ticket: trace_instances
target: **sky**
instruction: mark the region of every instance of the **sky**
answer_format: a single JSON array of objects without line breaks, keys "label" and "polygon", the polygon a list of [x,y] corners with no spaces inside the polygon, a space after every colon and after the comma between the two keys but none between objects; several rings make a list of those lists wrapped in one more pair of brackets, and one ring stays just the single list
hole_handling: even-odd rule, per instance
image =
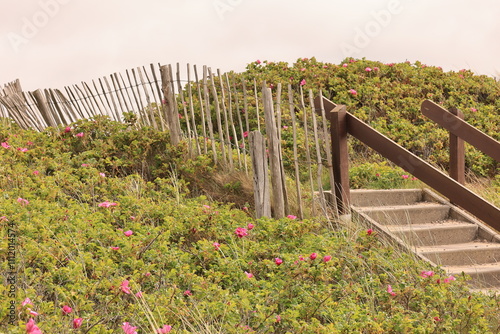
[{"label": "sky", "polygon": [[207,66],[224,71],[243,71],[248,63],[258,60],[295,62],[298,58],[313,57],[320,61],[338,64],[347,57],[362,58],[386,62],[420,61],[428,65],[441,66],[445,70],[469,69],[478,74],[500,77],[500,2],[496,0],[349,0],[141,0],[0,0],[0,86],[19,78],[24,90],[31,91],[41,88],[61,88],[153,63]]}]

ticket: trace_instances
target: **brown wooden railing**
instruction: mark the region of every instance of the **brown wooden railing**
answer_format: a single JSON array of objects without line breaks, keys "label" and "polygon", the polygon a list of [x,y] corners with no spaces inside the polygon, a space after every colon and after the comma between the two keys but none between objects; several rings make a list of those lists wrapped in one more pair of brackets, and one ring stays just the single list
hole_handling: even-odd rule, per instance
[{"label": "brown wooden railing", "polygon": [[[450,201],[468,211],[498,231],[500,231],[500,209],[493,205],[465,187],[455,179],[447,175],[377,131],[345,110],[345,106],[335,104],[322,96],[324,108],[331,123],[332,157],[334,172],[334,190],[337,208],[340,214],[350,214],[350,205],[348,165],[347,134],[350,134],[391,161],[416,177],[448,198]],[[469,142],[484,152],[498,160],[500,153],[500,143],[471,126],[456,116],[430,101],[425,101],[422,105],[422,112],[449,130],[454,135]],[[463,154],[463,143],[455,139],[454,154],[455,178],[460,179],[459,174],[463,174],[463,168],[456,164],[462,164],[463,158],[458,156]],[[321,100],[317,98],[314,104],[318,110]]]}]

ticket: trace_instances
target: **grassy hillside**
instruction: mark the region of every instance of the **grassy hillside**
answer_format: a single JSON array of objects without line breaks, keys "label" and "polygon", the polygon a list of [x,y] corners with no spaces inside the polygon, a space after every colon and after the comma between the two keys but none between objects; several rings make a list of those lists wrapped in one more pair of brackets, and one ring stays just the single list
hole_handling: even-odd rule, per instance
[{"label": "grassy hillside", "polygon": [[5,122],[0,128],[0,200],[2,296],[0,303],[0,333],[360,333],[497,333],[499,328],[498,299],[468,292],[465,277],[452,277],[381,242],[375,232],[355,226],[335,226],[318,218],[301,221],[292,216],[279,220],[252,218],[252,208],[214,202],[190,192],[187,182],[195,182],[197,174],[205,176],[220,172],[208,158],[188,159],[184,147],[172,148],[167,143],[168,134],[145,128],[139,130],[100,119],[79,122],[66,129],[48,129],[41,133],[20,130]]}]

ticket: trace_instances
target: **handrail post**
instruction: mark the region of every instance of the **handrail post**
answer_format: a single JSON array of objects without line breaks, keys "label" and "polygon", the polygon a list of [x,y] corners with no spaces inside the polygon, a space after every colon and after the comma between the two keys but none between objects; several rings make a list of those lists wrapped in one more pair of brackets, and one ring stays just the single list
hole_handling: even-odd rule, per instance
[{"label": "handrail post", "polygon": [[331,130],[332,156],[332,160],[334,171],[334,183],[335,187],[334,191],[339,215],[346,215],[350,214],[350,196],[348,162],[347,128],[347,115],[346,106],[340,105],[331,110],[329,117],[331,123],[330,132]]},{"label": "handrail post", "polygon": [[[465,184],[465,153],[464,140],[454,134],[450,131],[449,142],[450,148],[449,173],[451,178],[452,178],[462,185]],[[452,114],[463,120],[464,119],[464,115],[461,111],[454,107],[448,111]]]}]

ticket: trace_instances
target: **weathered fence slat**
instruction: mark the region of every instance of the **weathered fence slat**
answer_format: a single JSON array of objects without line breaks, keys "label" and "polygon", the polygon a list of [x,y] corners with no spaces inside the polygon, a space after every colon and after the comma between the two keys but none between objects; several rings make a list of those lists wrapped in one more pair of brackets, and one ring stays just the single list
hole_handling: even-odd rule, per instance
[{"label": "weathered fence slat", "polygon": [[75,110],[75,111],[79,113],[79,115],[82,119],[90,117],[83,111],[83,110],[81,106],[79,104],[76,98],[71,89],[71,87],[67,86],[65,86],[65,90],[69,98],[70,103],[71,103]]},{"label": "weathered fence slat", "polygon": [[227,113],[226,102],[225,104],[226,98],[225,89],[221,74],[219,69],[217,69],[217,74],[219,81],[221,96],[222,113],[224,124],[225,138],[222,142],[223,146],[228,145],[227,149],[228,151],[228,155],[229,169],[233,171],[233,166],[234,164],[231,146],[230,137],[228,117]]},{"label": "weathered fence slat", "polygon": [[309,133],[307,115],[307,111],[304,100],[304,95],[303,90],[301,85],[300,90],[301,109],[303,112],[303,122],[304,132],[305,144],[304,142],[306,153],[306,163],[308,167],[308,171],[310,188],[311,193],[313,197],[311,205],[312,215],[316,215],[316,207],[314,199],[314,194],[315,190],[314,185],[312,169],[312,163],[310,150],[309,143]]},{"label": "weathered fence slat", "polygon": [[176,75],[176,79],[178,91],[178,96],[180,97],[181,103],[183,110],[183,116],[185,120],[186,124],[188,141],[188,152],[189,156],[193,156],[193,150],[192,145],[193,145],[191,129],[190,120],[190,118],[188,114],[186,103],[184,96],[184,92],[182,86],[180,76],[180,65],[181,64],[177,63]]},{"label": "weathered fence slat", "polygon": [[161,66],[162,90],[163,88],[167,117],[167,123],[169,127],[171,142],[174,146],[178,145],[181,139],[180,128],[178,114],[176,113],[175,106],[176,103],[173,88],[173,82],[171,74],[168,65]]},{"label": "weathered fence slat", "polygon": [[260,121],[259,108],[259,104],[258,91],[256,79],[254,77],[254,92],[255,104],[257,127],[258,131],[261,131]]},{"label": "weathered fence slat", "polygon": [[[163,102],[162,104],[163,99],[160,86],[156,74],[155,68],[153,64],[150,64],[150,67],[153,78],[153,82],[149,81],[149,77],[148,76],[147,78],[150,83],[152,87],[153,95],[158,97],[158,101],[155,96],[156,106],[160,123],[161,130],[165,132],[165,123],[163,113],[162,111],[163,107]],[[144,70],[146,74],[146,77],[148,73]],[[155,90],[157,95],[154,94]],[[154,89],[153,87],[153,83],[154,83]]]},{"label": "weathered fence slat", "polygon": [[211,142],[212,148],[213,159],[215,164],[217,163],[217,155],[214,134],[213,125],[211,113],[210,102],[207,80],[208,70],[207,66],[203,66],[203,88],[205,107],[206,115],[206,119],[208,127]]},{"label": "weathered fence slat", "polygon": [[83,93],[78,86],[79,85],[73,85],[73,90],[78,98],[80,104],[88,115],[91,117],[95,116],[100,112],[92,109],[88,104]]},{"label": "weathered fence slat", "polygon": [[[327,161],[329,173],[329,177],[330,187],[331,191],[334,191],[335,187],[334,180],[334,175],[332,159],[331,148],[331,142],[330,137],[328,133],[328,125],[327,120],[322,93],[321,89],[318,96],[319,100],[320,113],[322,118],[323,130],[323,144],[325,148],[327,157]],[[333,207],[337,208],[336,201],[336,197],[332,196],[333,202],[332,200]],[[313,105],[317,105],[316,99]]]},{"label": "weathered fence slat", "polygon": [[[241,144],[237,143],[238,148],[238,152],[240,152],[241,151],[243,163],[246,175],[248,175],[248,169],[246,156],[245,133],[242,120],[240,106],[240,101],[238,97],[238,93],[236,83],[236,81],[233,74],[232,79],[233,94],[235,101],[235,107],[234,109],[237,116],[239,127],[240,132]],[[246,134],[248,137],[248,132]]]},{"label": "weathered fence slat", "polygon": [[248,108],[248,100],[247,93],[246,82],[244,78],[242,80],[242,86],[244,102],[244,111],[246,127],[246,132],[249,133],[250,131],[248,113],[249,109]]},{"label": "weathered fence slat", "polygon": [[293,140],[294,167],[295,175],[295,179],[297,198],[297,202],[299,213],[299,218],[303,220],[304,216],[303,207],[301,195],[301,187],[299,166],[298,157],[297,132],[297,125],[294,105],[293,98],[293,92],[291,84],[288,84],[288,96],[289,110],[292,122]]},{"label": "weathered fence slat", "polygon": [[210,88],[212,96],[214,103],[216,116],[217,126],[217,130],[219,138],[222,156],[223,165],[227,163],[227,158],[226,153],[224,133],[222,125],[221,114],[220,109],[220,105],[217,93],[215,86],[214,77],[210,67],[208,68],[208,72],[210,80]]},{"label": "weathered fence slat", "polygon": [[33,96],[36,102],[37,106],[40,111],[42,116],[47,124],[52,127],[56,127],[58,125],[57,124],[50,110],[44,95],[41,90],[37,90],[33,92]]},{"label": "weathered fence slat", "polygon": [[[229,123],[231,127],[232,135],[234,143],[234,151],[235,149],[237,153],[238,163],[238,168],[242,168],[241,158],[241,154],[238,142],[238,137],[236,129],[234,122],[232,97],[231,86],[229,79],[229,77],[226,72],[225,77],[228,94],[228,105]],[[231,148],[232,142],[231,144],[230,136],[228,140],[230,147],[230,155],[232,151]]]},{"label": "weathered fence slat", "polygon": [[[194,68],[195,80],[197,88],[201,119],[204,149],[204,154],[207,154],[208,151],[207,146],[207,131],[206,127],[207,127],[205,119],[205,109],[203,96],[199,79],[196,64],[192,67]],[[204,82],[203,85],[204,87]]]},{"label": "weathered fence slat", "polygon": [[192,89],[190,65],[188,63],[187,66],[187,79],[188,83],[187,85],[188,89],[189,107],[191,117],[193,132],[194,137],[198,155],[201,155],[201,149],[199,141],[199,136],[196,124],[196,120],[194,110],[194,106]]},{"label": "weathered fence slat", "polygon": [[[125,70],[126,74],[128,83],[128,92],[131,92],[135,102],[137,109],[137,114],[140,115],[141,115],[141,107],[139,101],[133,88],[133,83],[131,79],[131,77],[128,70]],[[127,87],[126,84],[125,87]]]},{"label": "weathered fence slat", "polygon": [[50,105],[51,109],[55,115],[56,115],[59,120],[58,124],[67,124],[71,123],[71,120],[66,113],[63,112],[54,93],[55,92],[51,89],[47,89],[45,92],[48,103]]},{"label": "weathered fence slat", "polygon": [[283,188],[284,190],[284,181],[282,177],[282,163],[280,160],[278,137],[276,126],[276,121],[274,115],[274,109],[271,89],[264,86],[262,90],[266,131],[266,135],[269,143],[269,150],[271,177],[273,210],[273,217],[278,219],[285,216],[285,202]]},{"label": "weathered fence slat", "polygon": [[148,116],[150,124],[152,125],[154,129],[159,129],[155,117],[155,111],[153,107],[151,99],[149,94],[147,88],[141,68],[142,67],[137,67],[137,70],[139,78],[140,84],[143,89],[146,100],[147,105],[144,108],[145,112]]},{"label": "weathered fence slat", "polygon": [[255,210],[256,218],[267,217],[271,217],[270,184],[269,186],[268,166],[269,168],[267,157],[265,139],[259,131],[254,131],[249,134],[249,143],[253,169],[254,192]]},{"label": "weathered fence slat", "polygon": [[323,165],[320,145],[318,133],[318,125],[316,115],[314,111],[315,107],[314,106],[314,102],[313,93],[311,89],[309,91],[309,98],[310,106],[312,111],[311,113],[312,117],[314,138],[316,154],[317,170],[317,178],[318,194],[321,208],[326,216],[328,217],[327,208],[324,194],[323,189],[322,179],[323,169]]}]

